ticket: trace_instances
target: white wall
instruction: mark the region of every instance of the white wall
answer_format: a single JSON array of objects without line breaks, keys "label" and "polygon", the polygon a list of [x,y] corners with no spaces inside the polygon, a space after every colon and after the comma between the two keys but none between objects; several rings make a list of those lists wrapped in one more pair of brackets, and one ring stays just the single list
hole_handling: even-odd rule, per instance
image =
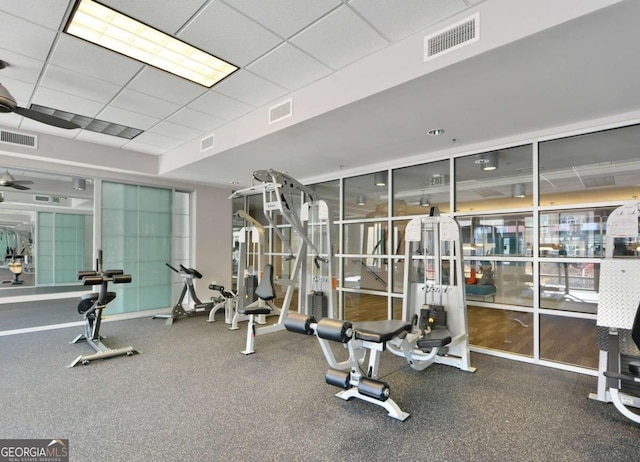
[{"label": "white wall", "polygon": [[208,285],[213,281],[231,289],[232,220],[232,202],[229,197],[233,191],[199,185],[192,196],[192,221],[193,225],[192,242],[193,250],[192,267],[197,269],[203,275],[203,279],[196,281],[196,290],[200,299],[204,301],[209,299],[213,292],[208,289]]}]

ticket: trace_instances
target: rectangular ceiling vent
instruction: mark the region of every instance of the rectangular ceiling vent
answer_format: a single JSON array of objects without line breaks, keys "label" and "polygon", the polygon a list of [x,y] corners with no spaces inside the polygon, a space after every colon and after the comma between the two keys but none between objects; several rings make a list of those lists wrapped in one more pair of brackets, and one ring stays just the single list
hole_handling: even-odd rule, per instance
[{"label": "rectangular ceiling vent", "polygon": [[201,142],[200,151],[203,152],[210,149],[214,148],[215,142],[215,134],[206,137],[202,139],[201,138]]},{"label": "rectangular ceiling vent", "polygon": [[51,197],[46,195],[37,195],[37,194],[33,196],[34,203],[35,202],[44,203],[48,203],[51,202]]},{"label": "rectangular ceiling vent", "polygon": [[269,108],[269,124],[275,123],[292,116],[292,98],[285,101]]},{"label": "rectangular ceiling vent", "polygon": [[475,15],[453,24],[444,29],[429,35],[424,38],[424,60],[425,62],[441,55],[455,50],[479,40],[480,36],[480,17],[478,12]]},{"label": "rectangular ceiling vent", "polygon": [[0,142],[2,143],[20,146],[32,148],[37,150],[37,137],[35,136],[21,133],[5,130],[0,130]]}]

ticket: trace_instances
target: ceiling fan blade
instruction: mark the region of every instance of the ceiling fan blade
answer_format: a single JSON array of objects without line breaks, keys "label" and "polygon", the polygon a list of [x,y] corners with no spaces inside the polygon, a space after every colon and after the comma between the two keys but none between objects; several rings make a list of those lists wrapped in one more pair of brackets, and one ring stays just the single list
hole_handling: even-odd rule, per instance
[{"label": "ceiling fan blade", "polygon": [[33,181],[31,180],[13,180],[13,184],[20,184],[24,185],[29,184],[33,184]]},{"label": "ceiling fan blade", "polygon": [[17,190],[30,190],[31,188],[24,186],[20,184],[13,183],[13,184],[7,186],[10,187],[11,187]]},{"label": "ceiling fan blade", "polygon": [[15,107],[14,112],[25,117],[50,125],[61,128],[66,129],[71,129],[82,128],[78,124],[64,119],[30,109],[19,107]]}]

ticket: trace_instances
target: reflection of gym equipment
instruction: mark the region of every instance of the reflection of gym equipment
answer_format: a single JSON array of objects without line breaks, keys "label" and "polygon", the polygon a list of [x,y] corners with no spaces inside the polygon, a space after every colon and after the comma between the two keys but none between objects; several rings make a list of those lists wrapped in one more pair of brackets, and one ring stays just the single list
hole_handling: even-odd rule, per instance
[{"label": "reflection of gym equipment", "polygon": [[[173,307],[170,314],[153,315],[152,319],[167,319],[166,324],[171,325],[176,319],[181,318],[194,316],[200,314],[209,314],[212,309],[218,304],[213,301],[203,303],[197,296],[193,282],[194,278],[201,279],[203,275],[193,268],[187,268],[180,264],[180,271],[168,263],[164,264],[175,272],[179,274],[183,280],[184,284],[181,293],[178,298],[176,303]],[[186,309],[183,305],[187,292],[194,303],[193,309]],[[220,306],[215,309],[217,310],[225,308],[225,306]]]},{"label": "reflection of gym equipment", "polygon": [[[406,250],[403,311],[402,320],[372,321],[355,323],[325,318],[316,321],[312,315],[290,314],[286,324],[287,329],[294,332],[316,335],[330,368],[325,377],[327,383],[345,389],[335,395],[342,399],[357,398],[383,407],[391,417],[403,421],[409,416],[390,397],[390,386],[379,378],[378,371],[381,352],[385,350],[404,358],[414,370],[423,370],[434,363],[449,365],[470,372],[476,371],[470,365],[464,287],[464,276],[461,258],[460,233],[457,223],[451,217],[427,216],[413,219],[408,224],[405,232]],[[330,340],[345,344],[349,352],[349,359],[339,362],[332,351]],[[455,275],[449,270],[448,278],[443,278],[442,252],[448,254],[449,268],[454,267]],[[367,370],[362,369],[368,353],[369,358]],[[444,285],[443,279],[450,281]]]},{"label": "reflection of gym equipment", "polygon": [[605,402],[613,402],[615,406],[623,415],[636,423],[640,423],[640,345],[640,259],[632,258],[614,258],[614,239],[619,238],[630,238],[637,240],[639,235],[638,220],[640,213],[640,202],[630,202],[615,209],[607,219],[606,254],[600,266],[599,297],[597,319],[597,343],[600,350],[599,363],[598,388],[596,394],[591,393],[590,398]]},{"label": "reflection of gym equipment", "polygon": [[[279,238],[289,255],[286,259],[295,259],[288,280],[280,280],[279,283],[287,287],[281,308],[276,308],[272,301],[276,296],[273,284],[273,265],[265,265],[262,269],[263,273],[255,292],[259,300],[246,306],[238,305],[237,314],[248,316],[247,336],[244,354],[254,353],[254,342],[256,336],[285,329],[284,322],[288,313],[296,283],[300,283],[299,310],[307,311],[309,302],[312,309],[324,310],[330,316],[334,316],[334,300],[332,264],[333,249],[331,236],[332,226],[327,204],[323,201],[316,201],[314,192],[286,174],[272,170],[261,170],[254,172],[254,178],[262,182],[261,186],[235,192],[232,198],[262,190],[263,197],[263,210],[272,230]],[[300,239],[300,245],[295,255],[292,246],[279,229],[278,224],[288,224]],[[256,316],[278,314],[277,323],[256,328]],[[309,288],[311,293],[308,301],[303,300],[303,293]],[[303,194],[307,201],[298,209]],[[311,262],[307,262],[307,251],[312,254]],[[313,264],[313,269],[303,267],[304,263]]]},{"label": "reflection of gym equipment", "polygon": [[77,336],[71,343],[76,343],[84,339],[97,353],[79,356],[67,367],[71,368],[79,363],[86,365],[92,360],[109,358],[124,355],[130,356],[136,353],[141,353],[130,346],[122,348],[110,349],[101,342],[100,330],[102,318],[102,313],[108,304],[116,298],[116,292],[108,292],[108,283],[111,282],[115,284],[130,283],[132,279],[130,275],[124,275],[122,269],[100,271],[100,263],[97,271],[82,271],[78,273],[78,279],[83,280],[85,285],[100,285],[99,292],[88,293],[82,297],[78,305],[78,312],[83,315],[85,322],[85,333]]},{"label": "reflection of gym equipment", "polygon": [[24,257],[23,255],[18,255],[14,253],[8,253],[5,258],[5,262],[7,262],[7,266],[10,271],[13,275],[13,280],[4,280],[0,283],[8,283],[12,285],[22,285],[24,281],[19,279],[23,271]]}]

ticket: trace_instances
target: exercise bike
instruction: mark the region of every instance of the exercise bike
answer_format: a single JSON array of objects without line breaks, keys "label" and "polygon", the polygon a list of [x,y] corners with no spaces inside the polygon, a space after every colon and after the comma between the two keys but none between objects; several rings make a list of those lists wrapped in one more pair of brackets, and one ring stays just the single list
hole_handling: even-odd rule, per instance
[{"label": "exercise bike", "polygon": [[[174,321],[179,318],[189,317],[201,314],[209,314],[211,310],[215,307],[216,311],[225,307],[220,305],[214,300],[207,302],[202,302],[197,296],[193,282],[194,279],[200,279],[203,277],[201,273],[192,268],[187,268],[180,264],[179,270],[168,263],[164,264],[175,272],[179,274],[183,280],[184,284],[181,292],[176,303],[173,307],[170,314],[164,314],[156,315],[151,319],[166,319],[166,325],[172,325]],[[195,305],[192,309],[186,309],[182,304],[188,292]]]},{"label": "exercise bike", "polygon": [[116,298],[116,293],[108,291],[109,282],[117,284],[130,283],[132,279],[131,275],[125,275],[122,269],[115,270],[95,271],[82,271],[78,273],[78,279],[84,281],[84,285],[100,285],[99,292],[85,294],[81,299],[78,305],[78,312],[84,316],[85,324],[85,332],[74,339],[70,344],[85,340],[97,353],[78,356],[67,368],[71,368],[79,364],[87,365],[92,360],[109,358],[124,355],[130,356],[140,352],[130,346],[122,348],[113,349],[106,346],[101,342],[100,330],[102,318],[102,313],[108,304]]}]

